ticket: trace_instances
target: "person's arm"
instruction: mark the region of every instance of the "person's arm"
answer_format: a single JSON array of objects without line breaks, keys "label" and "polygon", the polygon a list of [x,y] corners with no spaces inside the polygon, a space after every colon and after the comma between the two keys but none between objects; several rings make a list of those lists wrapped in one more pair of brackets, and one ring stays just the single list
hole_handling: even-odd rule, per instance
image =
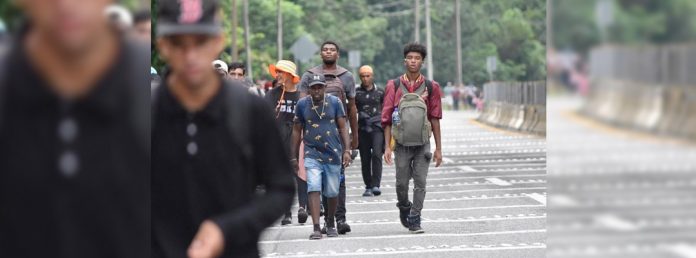
[{"label": "person's arm", "polygon": [[[255,114],[249,126],[254,129],[250,136],[253,148],[253,165],[254,171],[249,171],[258,174],[257,178],[261,179],[261,184],[265,186],[266,191],[264,195],[256,198],[246,205],[205,221],[201,226],[189,249],[189,255],[198,257],[196,251],[206,249],[215,238],[207,232],[216,232],[216,228],[224,236],[223,243],[215,242],[213,250],[218,250],[222,252],[221,246],[234,246],[255,245],[259,235],[265,228],[269,226],[290,208],[295,188],[292,169],[285,149],[277,147],[283,145],[279,130],[275,124],[271,109],[257,97],[253,97],[250,113]],[[210,252],[212,258],[222,253]]]},{"label": "person's arm", "polygon": [[358,135],[358,123],[357,108],[355,102],[356,92],[356,88],[355,81],[353,77],[352,73],[349,72],[345,73],[345,80],[343,81],[347,99],[349,126],[350,124],[352,142],[351,140],[351,149],[357,149],[359,144]]},{"label": "person's arm", "polygon": [[291,150],[290,154],[291,162],[292,166],[294,167],[296,171],[299,170],[299,160],[298,162],[300,148],[301,144],[304,125],[304,112],[303,114],[304,107],[304,103],[301,98],[295,106],[295,116],[293,120],[293,131],[291,137]]},{"label": "person's arm", "polygon": [[386,83],[381,118],[382,125],[384,129],[385,144],[386,146],[384,149],[384,160],[387,165],[392,165],[391,133],[392,119],[392,114],[394,110],[394,96],[395,92],[394,88],[394,84],[392,80],[391,80]]},{"label": "person's arm", "polygon": [[340,117],[338,118],[337,119],[337,123],[342,142],[342,148],[343,165],[344,167],[348,167],[352,161],[351,157],[350,150],[351,149],[347,148],[350,141],[349,135],[347,131],[346,122],[346,121],[345,117]]},{"label": "person's arm", "polygon": [[392,165],[392,156],[391,139],[392,135],[391,134],[391,124],[389,125],[384,126],[384,135],[386,148],[385,146],[384,151],[384,160],[387,165]]},{"label": "person's arm", "polygon": [[434,158],[436,167],[439,167],[442,163],[442,148],[441,141],[440,120],[442,116],[441,95],[442,97],[441,88],[437,82],[433,82],[432,96],[429,97],[428,106],[429,113],[428,114],[428,118],[431,123],[433,133],[435,140],[436,148],[433,157]]},{"label": "person's arm", "polygon": [[441,165],[442,161],[442,155],[440,127],[440,120],[438,119],[431,119],[430,122],[431,122],[433,134],[435,139],[436,147],[434,155],[435,162],[435,166],[438,167]]},{"label": "person's arm", "polygon": [[355,102],[355,97],[351,98],[348,98],[348,117],[350,120],[351,137],[352,140],[350,145],[352,150],[353,149],[357,149],[358,147],[358,129],[357,108]]},{"label": "person's arm", "polygon": [[290,160],[293,167],[296,171],[299,170],[299,162],[298,160],[301,142],[302,138],[301,137],[303,126],[302,122],[295,121],[291,138],[291,153]]},{"label": "person's arm", "polygon": [[301,77],[301,80],[297,86],[297,88],[300,93],[300,99],[304,98],[308,93],[307,94],[309,80],[311,75],[310,76],[309,72],[305,72]]}]

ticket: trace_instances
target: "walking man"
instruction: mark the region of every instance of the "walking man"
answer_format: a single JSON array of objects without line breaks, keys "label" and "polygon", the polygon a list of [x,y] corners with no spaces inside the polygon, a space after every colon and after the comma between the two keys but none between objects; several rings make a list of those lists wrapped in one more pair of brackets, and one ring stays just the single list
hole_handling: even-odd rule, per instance
[{"label": "walking man", "polygon": [[[293,122],[295,115],[295,108],[301,95],[296,86],[300,79],[296,72],[296,66],[293,62],[285,60],[280,60],[274,65],[269,65],[269,72],[277,81],[278,87],[273,88],[265,96],[266,100],[271,104],[275,112],[275,118],[278,123],[283,141],[289,156],[291,152],[290,149],[293,130]],[[305,223],[308,217],[307,208],[308,197],[307,196],[307,183],[298,175],[299,171],[296,171],[295,177],[299,207],[297,214],[299,223]],[[280,225],[286,225],[291,224],[291,211],[288,209]],[[236,72],[232,69],[231,72]]]},{"label": "walking man", "polygon": [[[271,109],[264,100],[248,93],[247,89],[232,80],[222,80],[209,65],[223,49],[224,45],[220,22],[217,18],[218,0],[159,0],[158,5],[157,47],[170,68],[163,76],[161,85],[153,91],[151,200],[152,204],[152,257],[259,257],[257,242],[262,230],[272,224],[290,207],[294,190],[290,163],[282,141]],[[255,190],[258,185],[265,187],[265,193],[256,196]]]},{"label": "walking man", "polygon": [[[385,142],[390,143],[395,140],[393,151],[396,155],[396,189],[401,222],[403,226],[408,228],[411,233],[423,233],[424,231],[421,227],[421,213],[426,191],[426,180],[430,161],[433,157],[437,168],[442,163],[440,125],[439,121],[442,117],[440,85],[436,82],[428,80],[419,72],[427,54],[426,47],[417,43],[410,43],[405,46],[403,51],[406,73],[398,78],[388,81],[385,92],[385,96],[382,113],[382,124],[385,131]],[[392,165],[392,146],[385,150],[384,160],[387,164]],[[414,179],[413,204],[408,200],[409,180]],[[436,147],[433,155],[430,148],[430,133],[434,135]]]},{"label": "walking man", "polygon": [[[300,91],[306,95],[308,91],[308,85],[311,78],[315,75],[319,74],[324,75],[326,82],[326,93],[330,95],[338,97],[344,108],[348,113],[348,124],[350,128],[350,150],[354,150],[358,148],[358,139],[357,110],[355,104],[355,100],[356,90],[354,78],[351,72],[337,64],[339,57],[339,47],[337,43],[332,41],[326,41],[321,45],[320,52],[323,64],[312,68],[303,74],[300,86]],[[336,214],[337,225],[339,234],[344,234],[351,231],[350,226],[346,223],[345,188],[345,176],[344,169],[341,169],[341,178],[339,198],[339,202]],[[325,200],[323,205],[326,206]]]},{"label": "walking man", "polygon": [[359,111],[359,146],[361,161],[362,176],[365,184],[365,191],[362,195],[366,197],[381,195],[380,185],[382,174],[382,156],[384,148],[384,135],[381,123],[381,117],[382,105],[384,98],[384,91],[378,88],[374,82],[372,67],[365,65],[358,70],[362,84],[356,89],[356,105]]},{"label": "walking man", "polygon": [[341,167],[347,167],[351,161],[350,152],[348,145],[349,140],[345,120],[345,112],[339,99],[325,93],[326,83],[323,75],[317,73],[308,80],[309,96],[302,98],[297,105],[292,138],[292,157],[291,161],[295,167],[299,166],[297,158],[301,140],[300,135],[304,134],[304,165],[307,172],[307,179],[310,211],[313,223],[313,232],[310,236],[311,240],[321,239],[322,235],[319,221],[320,213],[320,194],[321,192],[327,201],[326,216],[326,233],[329,238],[338,236],[334,218],[337,206],[341,171]]}]

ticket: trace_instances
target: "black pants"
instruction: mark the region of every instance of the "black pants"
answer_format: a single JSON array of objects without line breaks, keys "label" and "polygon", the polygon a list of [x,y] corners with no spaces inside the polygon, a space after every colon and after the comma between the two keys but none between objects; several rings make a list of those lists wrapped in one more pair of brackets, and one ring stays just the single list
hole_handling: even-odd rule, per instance
[{"label": "black pants", "polygon": [[[299,207],[301,207],[307,209],[308,200],[307,183],[299,177],[300,176],[295,175],[296,185],[297,194]],[[285,215],[286,217],[290,217],[292,213],[291,210],[288,210]]]},{"label": "black pants", "polygon": [[382,157],[384,149],[384,135],[383,130],[375,129],[369,133],[365,131],[360,131],[359,136],[359,150],[361,161],[362,176],[365,184],[366,189],[370,189],[374,187],[381,187],[382,167]]}]

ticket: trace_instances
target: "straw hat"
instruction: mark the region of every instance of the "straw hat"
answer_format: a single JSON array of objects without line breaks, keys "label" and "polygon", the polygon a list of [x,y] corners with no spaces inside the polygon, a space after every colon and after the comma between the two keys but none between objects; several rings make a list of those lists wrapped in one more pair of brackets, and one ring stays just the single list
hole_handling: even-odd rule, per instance
[{"label": "straw hat", "polygon": [[297,68],[295,64],[295,63],[292,62],[287,60],[279,60],[275,65],[270,63],[269,68],[269,72],[273,78],[277,78],[277,71],[282,71],[291,74],[293,77],[293,83],[299,83],[300,79],[300,78],[296,73]]}]

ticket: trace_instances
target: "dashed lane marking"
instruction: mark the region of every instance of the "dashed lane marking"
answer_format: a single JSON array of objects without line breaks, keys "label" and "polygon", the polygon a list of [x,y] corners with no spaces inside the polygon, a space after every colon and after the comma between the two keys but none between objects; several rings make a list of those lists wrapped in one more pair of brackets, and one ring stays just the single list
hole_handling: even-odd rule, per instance
[{"label": "dashed lane marking", "polygon": [[[464,237],[477,236],[500,235],[522,234],[537,233],[546,233],[546,229],[534,229],[532,230],[502,231],[498,231],[474,233],[466,233],[462,234],[452,233],[435,233],[415,234],[393,235],[374,236],[354,237],[348,237],[326,238],[322,239],[322,242],[327,241],[338,241],[355,240],[378,239],[414,238],[435,237]],[[316,240],[302,239],[278,240],[260,241],[259,244],[270,244],[291,243],[316,242]]]},{"label": "dashed lane marking", "polygon": [[546,203],[546,196],[544,196],[538,193],[534,193],[530,194],[527,194],[527,196],[534,200],[540,202],[538,203],[542,203],[545,207]]},{"label": "dashed lane marking", "polygon": [[508,186],[513,185],[509,182],[496,177],[492,177],[494,178],[486,178],[486,180],[496,185],[503,186]]}]

